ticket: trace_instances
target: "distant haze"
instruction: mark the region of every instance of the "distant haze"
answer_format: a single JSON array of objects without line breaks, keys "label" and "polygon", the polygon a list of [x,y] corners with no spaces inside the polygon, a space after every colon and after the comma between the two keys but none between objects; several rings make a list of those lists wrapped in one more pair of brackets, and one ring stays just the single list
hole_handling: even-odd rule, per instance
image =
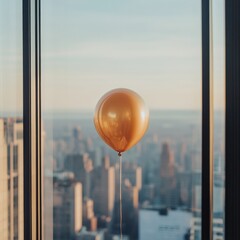
[{"label": "distant haze", "polygon": [[[129,88],[139,93],[143,98],[150,109],[201,109],[201,1],[183,0],[123,0],[119,1],[95,0],[55,0],[51,1],[42,0],[42,103],[43,110],[54,111],[73,110],[71,111],[88,110],[93,111],[97,102],[102,95],[111,89],[120,87]],[[21,32],[21,6],[15,6],[13,2],[6,1],[10,3],[1,3],[0,14],[7,17],[13,22],[10,28],[5,28],[0,38],[0,71],[3,77],[0,78],[0,110],[4,111],[8,110],[21,111],[22,103]],[[222,63],[223,54],[219,54],[215,62],[218,71],[215,75],[217,82],[215,98],[216,108],[222,108],[224,95],[223,87],[224,72],[218,62]],[[218,50],[222,42],[222,31],[218,30],[216,33],[218,41],[214,50]],[[222,20],[220,14],[215,16],[217,22]],[[16,28],[20,30],[14,34]],[[14,9],[13,13],[8,11]]]}]

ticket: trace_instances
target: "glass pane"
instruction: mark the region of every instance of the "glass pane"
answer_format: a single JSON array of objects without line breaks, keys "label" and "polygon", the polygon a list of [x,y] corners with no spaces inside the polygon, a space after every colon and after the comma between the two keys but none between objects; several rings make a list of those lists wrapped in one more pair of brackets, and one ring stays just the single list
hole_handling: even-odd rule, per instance
[{"label": "glass pane", "polygon": [[100,97],[111,89],[118,88],[129,88],[140,94],[150,108],[150,126],[143,140],[130,150],[123,154],[122,188],[123,220],[123,239],[138,240],[201,239],[201,66],[201,1],[183,0],[141,0],[123,1],[92,0],[54,1],[42,0],[42,104],[44,132],[44,196],[44,227],[45,239],[92,239],[115,240],[120,239],[119,200],[119,165],[117,153],[110,149],[98,136],[93,124],[94,109]]},{"label": "glass pane", "polygon": [[23,117],[22,100],[23,96],[22,91],[22,86],[23,82],[22,77],[22,0],[14,1],[2,0],[0,3],[0,182],[1,180],[0,189],[0,238],[3,240],[23,240],[23,216],[24,218],[23,209]]},{"label": "glass pane", "polygon": [[224,239],[224,214],[225,192],[225,0],[212,0],[212,24],[213,46],[212,50],[213,52],[213,67],[212,71],[213,75],[214,91],[214,204],[213,208],[214,212],[213,227],[214,240],[220,240]]}]

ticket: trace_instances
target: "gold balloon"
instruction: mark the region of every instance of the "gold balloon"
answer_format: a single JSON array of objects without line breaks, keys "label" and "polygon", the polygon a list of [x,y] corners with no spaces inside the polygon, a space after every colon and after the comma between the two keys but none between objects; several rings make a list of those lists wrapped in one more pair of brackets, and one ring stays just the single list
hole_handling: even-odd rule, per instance
[{"label": "gold balloon", "polygon": [[142,138],[146,131],[148,127],[149,119],[149,112],[142,98],[138,94],[131,90],[125,89],[115,89],[105,94],[99,101],[96,107],[94,118],[95,127],[98,133],[103,140],[112,148],[120,154],[121,153],[129,149],[137,143]]}]

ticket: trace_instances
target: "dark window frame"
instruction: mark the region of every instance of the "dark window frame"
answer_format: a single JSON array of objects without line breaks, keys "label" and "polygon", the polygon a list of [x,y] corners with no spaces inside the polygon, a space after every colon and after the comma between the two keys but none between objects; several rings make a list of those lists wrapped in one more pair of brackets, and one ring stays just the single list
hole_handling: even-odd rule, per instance
[{"label": "dark window frame", "polygon": [[206,239],[213,240],[213,103],[212,99],[213,95],[213,87],[212,89],[213,82],[211,68],[211,33],[210,35],[211,27],[211,0],[202,0],[202,207],[201,211],[202,215],[201,222],[201,238],[205,240]]},{"label": "dark window frame", "polygon": [[41,84],[40,80],[41,78],[41,72],[40,29],[40,0],[22,0],[22,10],[23,53],[23,124],[24,126],[23,131],[24,147],[23,145],[24,165],[23,167],[24,177],[24,240],[43,240],[42,217],[42,179],[41,144]]},{"label": "dark window frame", "polygon": [[[41,51],[40,0],[22,0],[23,16],[23,99],[24,145],[24,240],[43,240],[42,227],[42,179],[41,146]],[[227,0],[226,3],[226,141],[226,194],[225,217],[225,240],[240,239],[240,229],[238,226],[240,218],[240,188],[237,186],[240,181],[240,149],[239,145],[240,141],[240,131],[239,127],[240,117],[240,97],[239,93],[240,87],[240,16],[240,4],[238,0]],[[211,21],[210,14],[211,9],[210,6],[211,0],[202,0],[202,231],[202,239],[207,239],[211,240],[213,237],[212,220],[212,199],[213,179],[212,138],[212,125],[211,80],[211,44],[210,25]]]},{"label": "dark window frame", "polygon": [[226,149],[225,156],[226,162],[225,173],[226,177],[225,190],[225,240],[240,239],[240,230],[239,226],[240,220],[240,190],[239,186],[240,182],[240,16],[240,4],[239,0],[225,0],[226,32],[226,94],[226,136],[225,143]]}]

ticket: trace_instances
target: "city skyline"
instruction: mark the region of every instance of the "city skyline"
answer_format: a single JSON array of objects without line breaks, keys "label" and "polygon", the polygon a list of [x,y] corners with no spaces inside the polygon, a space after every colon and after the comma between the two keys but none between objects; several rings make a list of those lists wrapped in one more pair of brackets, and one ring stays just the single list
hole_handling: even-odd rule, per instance
[{"label": "city skyline", "polygon": [[[202,96],[202,38],[202,12],[201,0],[114,0],[41,0],[41,10],[38,15],[41,19],[40,49],[41,61],[39,69],[41,93],[39,105],[40,123],[37,133],[40,137],[35,145],[35,131],[30,130],[32,137],[33,155],[38,154],[37,160],[41,159],[41,167],[42,179],[41,197],[42,219],[42,240],[49,240],[158,240],[200,240],[204,228],[202,215],[204,191],[203,182],[204,164],[203,127],[207,122],[202,109],[202,100],[207,96]],[[0,2],[0,176],[2,180],[0,202],[0,238],[4,240],[22,240],[29,229],[24,224],[27,192],[24,186],[26,165],[31,164],[25,152],[28,142],[23,130],[26,126],[25,116],[27,103],[23,105],[23,81],[23,50],[22,1],[5,1]],[[210,23],[210,77],[213,82],[214,122],[214,145],[211,149],[213,156],[213,186],[212,231],[214,240],[223,240],[225,227],[225,136],[227,128],[225,124],[225,43],[224,0],[211,1]],[[123,153],[122,158],[101,140],[94,127],[93,117],[98,100],[108,91],[117,88],[128,88],[138,93],[144,100],[150,111],[149,127],[143,138],[131,149]],[[32,55],[31,64],[31,80],[34,84],[36,66]],[[38,30],[37,25],[31,28],[32,33]],[[37,178],[33,175],[33,184]]]},{"label": "city skyline", "polygon": [[[199,240],[201,213],[201,139],[199,122],[183,113],[178,113],[182,119],[171,116],[172,120],[166,119],[156,119],[145,138],[136,147],[124,154],[123,159],[122,177],[123,181],[122,189],[123,197],[123,233],[126,240],[144,240],[147,233],[146,225],[149,217],[154,217],[157,223],[152,225],[150,234],[154,235],[159,232],[164,240],[172,236],[177,240],[177,236],[181,237],[185,236],[189,240],[193,238]],[[44,177],[45,181],[44,188],[46,193],[44,203],[45,211],[45,239],[63,240],[76,238],[82,240],[90,236],[94,239],[107,240],[114,240],[119,234],[119,166],[117,160],[117,154],[100,141],[90,124],[89,118],[76,122],[76,119],[54,120],[44,120],[43,137],[43,145]],[[219,140],[223,131],[221,119],[218,119],[216,123],[217,128],[215,152],[214,177],[215,181],[214,188],[214,239],[223,239],[224,183],[224,151]],[[2,127],[0,140],[12,141],[11,136],[22,139],[22,118],[6,118],[1,122],[10,123]],[[4,164],[9,166],[9,161],[13,161],[12,168],[16,165],[14,159],[19,159],[23,152],[19,151],[15,157],[6,156]],[[19,170],[23,165],[23,160],[18,165]],[[184,217],[184,222],[180,221],[178,216]],[[5,190],[8,185],[5,181]],[[3,132],[11,133],[9,136]],[[22,216],[20,212],[18,216]]]},{"label": "city skyline", "polygon": [[[124,213],[126,222],[128,222],[127,216],[135,213],[131,207],[134,202],[138,204],[138,210],[140,217],[136,214],[133,220],[138,222],[139,236],[137,239],[145,240],[144,236],[147,234],[146,223],[148,220],[148,216],[156,216],[156,224],[152,226],[150,234],[155,235],[161,230],[161,235],[164,240],[175,234],[182,237],[191,233],[195,240],[199,240],[201,227],[199,227],[201,207],[201,143],[200,126],[199,122],[182,113],[182,122],[177,118],[172,116],[172,122],[167,119],[156,120],[146,137],[141,141],[139,145],[123,155],[123,188],[128,194],[123,196],[123,202],[130,208],[125,208]],[[46,130],[48,134],[47,145],[49,150],[45,162],[49,163],[50,158],[54,161],[52,171],[59,172],[73,169],[78,175],[80,167],[72,166],[71,159],[68,157],[69,153],[73,155],[79,165],[84,165],[80,162],[83,156],[85,159],[85,163],[89,162],[92,170],[88,184],[84,183],[85,188],[91,186],[91,179],[96,179],[100,183],[100,179],[97,175],[95,169],[102,169],[97,166],[109,166],[109,162],[101,161],[101,156],[110,155],[110,165],[116,169],[116,178],[114,182],[117,184],[119,180],[119,172],[116,153],[101,142],[97,136],[95,131],[90,127],[89,118],[84,118],[79,121],[75,119],[69,119],[52,121],[51,119],[45,121]],[[221,212],[223,211],[223,173],[224,169],[219,165],[222,165],[224,160],[223,153],[218,144],[216,145],[216,153],[221,155],[221,158],[217,157],[215,169],[215,179],[218,179],[214,200],[214,221],[216,224],[216,229],[214,226],[214,239],[222,239],[223,228],[223,224]],[[157,183],[168,177],[159,175],[159,169],[160,163],[165,157],[166,162],[170,161],[175,170],[172,174],[175,174],[176,188],[173,186],[174,191],[168,190],[160,196],[157,194],[159,191]],[[118,202],[119,189],[115,194],[116,203],[115,204],[115,216],[112,220],[114,224],[107,228],[110,233],[118,234],[119,229]],[[97,203],[101,198],[91,195],[95,208],[94,212],[99,222],[100,229],[106,228],[106,224],[97,213],[101,208],[101,204]],[[106,236],[100,236],[101,230],[97,231],[85,231],[84,227],[79,234],[79,238],[86,236],[98,236],[102,239],[113,239]],[[175,153],[170,158],[161,156],[162,145],[167,139],[169,148]],[[138,185],[136,180],[138,175],[132,171],[137,165],[141,173],[141,183],[138,195],[137,189],[133,187]],[[170,210],[166,213],[164,209],[162,214],[158,214],[159,204],[169,206]],[[166,196],[171,198],[170,202],[164,204],[161,199]],[[130,236],[135,233],[125,229],[125,237]],[[99,187],[100,197],[105,192],[104,187]],[[177,219],[178,214],[187,219],[183,222]],[[216,135],[216,141],[221,135],[221,126]],[[139,200],[137,201],[130,197],[139,195]],[[169,187],[169,180],[165,179],[165,186]],[[107,173],[99,176],[106,177]],[[76,149],[80,155],[75,154]],[[63,160],[66,165],[62,167]],[[137,191],[134,195],[132,191]],[[126,239],[136,239],[131,237]],[[127,227],[130,223],[125,224]],[[172,229],[171,233],[168,229]],[[172,238],[175,240],[179,238]]]}]

